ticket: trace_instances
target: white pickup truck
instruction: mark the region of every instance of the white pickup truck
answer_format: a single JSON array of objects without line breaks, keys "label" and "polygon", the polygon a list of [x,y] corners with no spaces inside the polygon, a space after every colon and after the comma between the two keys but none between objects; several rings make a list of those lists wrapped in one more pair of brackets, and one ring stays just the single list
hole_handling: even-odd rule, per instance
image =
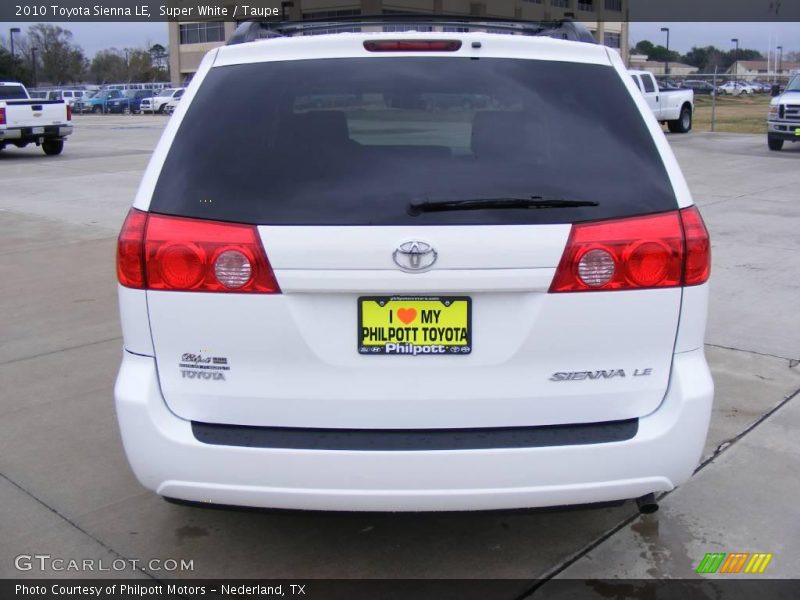
[{"label": "white pickup truck", "polygon": [[31,99],[26,89],[22,84],[14,82],[0,82],[0,151],[10,144],[22,148],[32,143],[41,146],[46,155],[57,155],[62,152],[65,138],[73,132],[71,109],[63,100],[51,100]]},{"label": "white pickup truck", "polygon": [[629,71],[630,75],[644,97],[658,121],[662,123],[667,123],[670,132],[677,133],[688,133],[692,127],[694,91],[690,89],[684,90],[660,90],[658,83],[649,71]]},{"label": "white pickup truck", "polygon": [[770,150],[779,151],[783,148],[785,142],[800,142],[800,73],[797,73],[783,91],[777,85],[772,91],[773,96],[770,104],[768,118],[768,146]]}]

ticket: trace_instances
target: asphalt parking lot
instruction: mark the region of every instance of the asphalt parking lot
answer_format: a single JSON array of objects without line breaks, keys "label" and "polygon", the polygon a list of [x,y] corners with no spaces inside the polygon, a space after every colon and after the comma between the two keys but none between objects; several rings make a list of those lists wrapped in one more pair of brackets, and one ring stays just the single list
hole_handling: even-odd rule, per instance
[{"label": "asphalt parking lot", "polygon": [[76,131],[60,157],[47,157],[37,148],[0,151],[0,272],[3,283],[0,311],[0,577],[80,576],[76,573],[14,569],[15,555],[41,553],[78,559],[193,559],[194,571],[162,573],[153,569],[92,574],[96,576],[282,578],[368,578],[387,577],[520,579],[519,593],[537,578],[692,577],[705,552],[772,552],[768,577],[797,577],[800,572],[800,525],[796,502],[800,494],[800,321],[796,316],[800,277],[800,143],[776,154],[767,150],[765,135],[696,134],[668,136],[713,237],[712,289],[706,347],[717,389],[711,429],[701,468],[689,483],[665,496],[656,515],[639,516],[632,502],[619,507],[501,513],[397,515],[222,511],[174,506],[143,490],[133,477],[123,455],[114,413],[112,388],[121,353],[114,270],[115,237],[167,117],[76,117]]}]

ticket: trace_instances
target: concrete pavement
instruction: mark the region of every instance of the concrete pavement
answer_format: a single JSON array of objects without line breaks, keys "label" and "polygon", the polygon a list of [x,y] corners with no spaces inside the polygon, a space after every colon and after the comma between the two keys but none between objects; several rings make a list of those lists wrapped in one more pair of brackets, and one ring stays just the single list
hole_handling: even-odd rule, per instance
[{"label": "concrete pavement", "polygon": [[[792,317],[800,279],[800,148],[770,154],[763,136],[697,134],[669,136],[713,236],[714,267],[707,350],[718,391],[705,458],[713,458],[688,484],[668,495],[655,517],[638,517],[633,506],[513,513],[429,515],[356,515],[218,511],[172,506],[143,490],[129,472],[117,433],[111,391],[121,351],[114,282],[114,239],[165,119],[158,117],[85,117],[76,119],[77,131],[60,157],[47,158],[37,149],[0,152],[0,176],[9,191],[0,201],[0,276],[5,283],[0,306],[0,577],[42,576],[42,572],[17,572],[12,559],[20,553],[46,552],[55,555],[134,559],[171,558],[193,560],[194,570],[166,574],[181,577],[489,577],[531,579],[542,577],[690,577],[706,551],[774,551],[770,576],[799,576],[800,533],[792,500],[797,496],[799,398],[787,399],[800,390],[800,324]],[[163,577],[165,573],[149,569],[140,576]]]}]

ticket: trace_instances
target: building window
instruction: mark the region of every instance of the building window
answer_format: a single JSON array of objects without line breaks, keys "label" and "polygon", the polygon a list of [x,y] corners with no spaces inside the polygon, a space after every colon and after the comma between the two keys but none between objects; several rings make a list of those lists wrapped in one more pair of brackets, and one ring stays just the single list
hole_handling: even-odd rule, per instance
[{"label": "building window", "polygon": [[221,42],[225,41],[224,24],[222,21],[211,21],[213,22],[191,23],[182,23],[179,25],[180,31],[180,44],[188,44],[212,42]]},{"label": "building window", "polygon": [[578,10],[588,12],[593,12],[594,10],[593,0],[579,0],[578,5]]},{"label": "building window", "polygon": [[[362,15],[360,9],[342,9],[338,10],[317,11],[307,12],[302,15],[303,20],[315,20],[334,19],[344,17],[350,17]],[[361,32],[361,27],[355,25],[351,27],[342,26],[329,28],[316,28],[306,32],[302,35],[317,35],[333,33],[357,33]]]},{"label": "building window", "polygon": [[622,12],[622,0],[605,0],[605,8],[607,11],[611,11]]},{"label": "building window", "polygon": [[563,8],[567,8],[568,6],[568,0],[550,0],[550,4],[552,7]]},{"label": "building window", "polygon": [[615,48],[620,48],[621,40],[621,34],[617,33],[604,32],[604,45],[608,47]]},{"label": "building window", "polygon": [[542,4],[543,2],[543,0],[523,0],[523,2],[525,2],[535,4]]},{"label": "building window", "polygon": [[362,12],[358,9],[345,9],[339,10],[316,11],[304,13],[302,17],[304,20],[315,19],[324,19],[342,17],[358,16]]}]

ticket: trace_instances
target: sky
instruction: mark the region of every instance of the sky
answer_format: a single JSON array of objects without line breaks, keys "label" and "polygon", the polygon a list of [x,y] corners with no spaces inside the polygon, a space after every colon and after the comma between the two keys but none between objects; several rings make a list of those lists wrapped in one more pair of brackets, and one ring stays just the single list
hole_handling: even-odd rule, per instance
[{"label": "sky", "polygon": [[[800,49],[800,23],[630,23],[631,46],[644,39],[664,45],[666,41],[666,34],[660,31],[661,27],[670,27],[670,48],[685,54],[693,46],[714,45],[722,49],[732,49],[731,38],[738,37],[740,48],[751,48],[766,52],[770,45],[770,37],[772,37],[772,46],[783,45],[785,53]],[[144,23],[97,23],[73,22],[66,24],[60,24],[73,32],[75,43],[82,47],[87,57],[92,57],[98,51],[109,47],[126,48],[144,48],[156,43],[168,46],[167,24],[162,22]],[[14,26],[25,29],[33,23],[0,23],[0,36],[6,40],[9,27]]]},{"label": "sky", "polygon": [[772,47],[782,45],[785,53],[800,49],[800,23],[743,23],[739,22],[719,23],[630,23],[631,46],[642,40],[647,39],[657,45],[666,45],[666,33],[660,31],[661,27],[668,27],[670,31],[670,49],[685,53],[695,46],[701,47],[712,45],[724,50],[733,49],[732,38],[739,38],[739,47],[759,50],[765,53],[770,46],[770,37],[772,37]]}]

